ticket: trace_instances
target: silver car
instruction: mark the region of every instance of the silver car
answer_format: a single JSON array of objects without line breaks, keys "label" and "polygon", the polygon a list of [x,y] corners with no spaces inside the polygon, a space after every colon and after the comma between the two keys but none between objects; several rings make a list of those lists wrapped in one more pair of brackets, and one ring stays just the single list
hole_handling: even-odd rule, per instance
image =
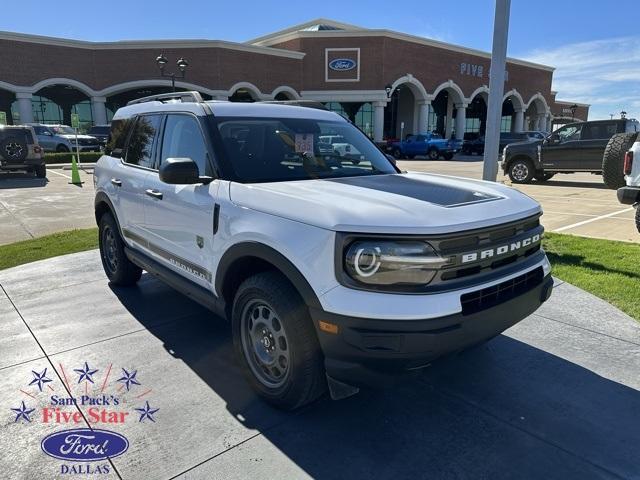
[{"label": "silver car", "polygon": [[55,125],[31,124],[36,134],[39,143],[46,152],[67,152],[76,150],[76,137],[78,144],[78,149],[82,152],[100,152],[100,146],[98,139],[92,136],[80,134],[76,135],[75,130],[71,127],[64,125]]}]

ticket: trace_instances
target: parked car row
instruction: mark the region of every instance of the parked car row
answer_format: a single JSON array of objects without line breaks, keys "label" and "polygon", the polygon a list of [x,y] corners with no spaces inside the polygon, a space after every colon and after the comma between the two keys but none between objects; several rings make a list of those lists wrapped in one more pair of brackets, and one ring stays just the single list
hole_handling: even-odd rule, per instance
[{"label": "parked car row", "polygon": [[[547,136],[547,132],[537,131],[524,131],[522,132],[504,132],[500,133],[499,147],[499,151],[502,151],[506,145],[513,143],[530,141],[541,140]],[[484,155],[484,149],[485,139],[484,135],[478,135],[473,138],[465,138],[462,144],[461,152],[467,155],[471,155],[475,154],[480,155]]]},{"label": "parked car row", "polygon": [[64,125],[30,124],[33,128],[40,144],[45,152],[66,152],[78,150],[82,152],[99,152],[101,148],[101,144],[95,136],[82,134],[77,134],[74,128]]}]

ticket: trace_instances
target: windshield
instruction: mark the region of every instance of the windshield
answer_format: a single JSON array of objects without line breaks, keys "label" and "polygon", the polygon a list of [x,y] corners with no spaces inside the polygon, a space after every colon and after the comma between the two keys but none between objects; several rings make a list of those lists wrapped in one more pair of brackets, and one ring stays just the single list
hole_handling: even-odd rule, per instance
[{"label": "windshield", "polygon": [[216,117],[217,125],[230,163],[239,181],[245,183],[269,182],[398,173],[396,169],[375,145],[359,130],[349,123],[292,118],[264,118]]},{"label": "windshield", "polygon": [[69,135],[69,134],[73,135],[76,133],[74,129],[68,126],[50,126],[52,127],[48,127],[56,133],[56,134],[63,135]]}]

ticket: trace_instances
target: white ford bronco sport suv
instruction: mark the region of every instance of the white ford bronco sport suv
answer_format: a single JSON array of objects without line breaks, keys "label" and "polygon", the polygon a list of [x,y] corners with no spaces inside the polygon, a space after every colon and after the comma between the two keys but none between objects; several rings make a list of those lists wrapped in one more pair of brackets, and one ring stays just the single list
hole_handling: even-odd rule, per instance
[{"label": "white ford bronco sport suv", "polygon": [[[118,286],[137,283],[144,269],[230,321],[237,358],[253,388],[267,401],[289,410],[313,401],[328,388],[333,399],[355,394],[360,386],[391,384],[399,374],[418,371],[439,357],[488,340],[534,312],[552,293],[550,266],[541,245],[540,205],[529,197],[503,185],[446,176],[401,172],[362,132],[338,114],[314,108],[268,103],[237,103],[204,101],[193,91],[137,99],[115,113],[106,152],[95,166],[95,209],[102,262],[109,280]],[[360,154],[357,160],[330,149],[321,137],[340,136]]]}]

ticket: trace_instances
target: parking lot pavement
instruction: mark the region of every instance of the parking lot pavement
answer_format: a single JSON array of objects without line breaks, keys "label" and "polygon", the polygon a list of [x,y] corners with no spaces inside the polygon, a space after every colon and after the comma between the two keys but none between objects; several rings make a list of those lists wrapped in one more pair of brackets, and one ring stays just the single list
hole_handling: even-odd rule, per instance
[{"label": "parking lot pavement", "polygon": [[11,243],[61,231],[79,228],[87,228],[95,226],[93,207],[94,190],[91,169],[80,171],[82,186],[70,185],[71,171],[58,168],[49,168],[47,172],[47,179],[39,179],[23,173],[12,173],[0,172],[0,245]]},{"label": "parking lot pavement", "polygon": [[[119,408],[134,417],[120,424],[95,425],[127,436],[130,449],[110,462],[110,478],[138,479],[351,478],[638,478],[637,446],[640,442],[638,415],[640,408],[640,325],[605,302],[561,281],[551,298],[538,312],[483,346],[431,366],[418,377],[386,391],[366,391],[338,403],[325,398],[294,414],[276,411],[257,399],[244,381],[233,359],[229,325],[146,273],[136,288],[109,287],[96,250],[33,263],[0,272],[0,405],[5,420],[0,423],[0,472],[10,472],[9,478],[58,478],[65,462],[44,455],[39,444],[46,434],[72,427],[42,420],[42,409],[50,405],[52,395],[110,394],[121,400]],[[30,422],[15,422],[13,410],[23,402],[35,411]],[[137,372],[138,383],[128,391],[117,379],[124,369]],[[86,361],[95,370],[94,383],[78,383],[78,372]],[[29,381],[46,367],[51,380],[41,391]],[[145,401],[155,410],[154,421],[140,421],[134,408],[144,408]],[[59,407],[63,412],[89,412],[87,405]]]},{"label": "parking lot pavement", "polygon": [[[606,189],[601,176],[584,173],[558,174],[545,183],[535,182],[525,185],[511,185],[542,203],[544,213],[542,222],[547,231],[629,242],[640,242],[640,235],[636,229],[634,219],[635,212],[633,208],[618,202],[615,190]],[[452,161],[406,160],[397,163],[404,170],[411,170],[481,179],[483,165],[481,157],[464,156]],[[497,180],[510,185],[510,180],[499,171]]]}]

